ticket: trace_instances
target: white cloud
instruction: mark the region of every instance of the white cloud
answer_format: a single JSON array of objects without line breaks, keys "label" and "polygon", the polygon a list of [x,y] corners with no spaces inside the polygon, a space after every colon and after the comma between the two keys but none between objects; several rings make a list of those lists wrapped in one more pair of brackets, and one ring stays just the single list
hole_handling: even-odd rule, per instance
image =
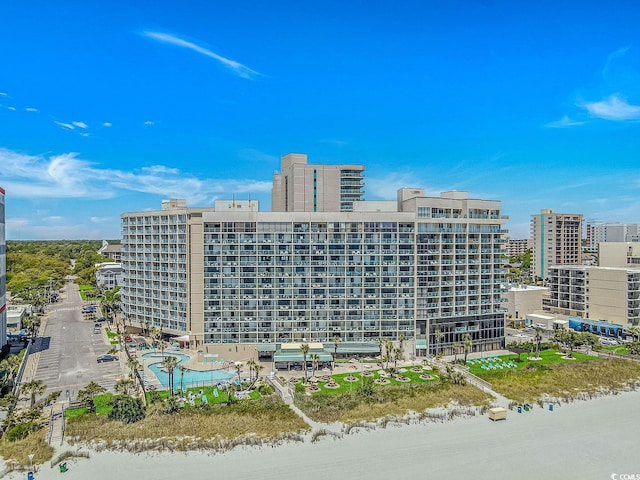
[{"label": "white cloud", "polygon": [[8,94],[4,92],[0,92],[0,96],[8,96]]},{"label": "white cloud", "polygon": [[49,222],[59,222],[64,219],[63,218],[62,216],[49,216],[42,219]]},{"label": "white cloud", "polygon": [[92,223],[102,223],[111,221],[114,219],[111,217],[101,217],[93,216],[89,218]]},{"label": "white cloud", "polygon": [[143,171],[152,174],[170,174],[177,175],[181,172],[176,168],[172,168],[160,165],[153,165],[155,166],[143,167],[140,169]]},{"label": "white cloud", "polygon": [[84,129],[87,129],[88,127],[89,126],[85,123],[80,121],[75,121],[71,123],[76,127]]},{"label": "white cloud", "polygon": [[219,62],[241,78],[251,79],[261,74],[240,63],[230,59],[223,57],[212,51],[197,44],[167,33],[146,31],[141,34],[160,42],[170,44],[181,47],[186,48],[211,58]]},{"label": "white cloud", "polygon": [[586,122],[573,120],[566,115],[564,115],[561,119],[556,121],[550,122],[544,125],[545,127],[550,128],[567,128],[569,127],[582,125]]},{"label": "white cloud", "polygon": [[83,132],[79,133],[79,135],[85,137],[89,137],[90,135],[90,134],[86,132]]},{"label": "white cloud", "polygon": [[152,126],[156,123],[154,121],[148,120],[144,122],[144,125],[147,126]]},{"label": "white cloud", "polygon": [[67,123],[56,121],[53,122],[63,128],[70,130],[74,130],[75,129],[74,125]]},{"label": "white cloud", "polygon": [[269,193],[272,183],[250,179],[201,179],[173,168],[157,165],[134,171],[126,171],[99,167],[89,161],[81,159],[74,152],[49,157],[41,156],[31,156],[0,148],[0,176],[3,180],[3,187],[15,197],[24,198],[78,198],[101,199],[112,198],[124,191],[155,194],[162,197],[185,198],[191,204],[202,204],[217,196],[225,196],[230,197],[234,194],[249,193]]},{"label": "white cloud", "polygon": [[104,127],[108,127],[107,128],[112,126],[112,123],[110,122],[105,122],[101,125]]},{"label": "white cloud", "polygon": [[39,110],[35,108],[31,107],[27,107],[26,109],[25,107],[25,111],[30,112],[38,112]]},{"label": "white cloud", "polygon": [[618,121],[633,120],[640,119],[640,106],[628,104],[626,100],[618,94],[614,94],[604,100],[596,102],[584,102],[578,106],[586,109],[593,117],[600,118],[607,120]]},{"label": "white cloud", "polygon": [[16,108],[12,106],[6,107],[9,109],[7,110],[16,111]]}]

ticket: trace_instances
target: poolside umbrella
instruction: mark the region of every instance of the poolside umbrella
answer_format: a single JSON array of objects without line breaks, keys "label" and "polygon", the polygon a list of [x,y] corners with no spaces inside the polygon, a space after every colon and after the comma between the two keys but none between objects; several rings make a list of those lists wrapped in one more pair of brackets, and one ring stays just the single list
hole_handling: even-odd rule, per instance
[{"label": "poolside umbrella", "polygon": [[175,342],[171,345],[174,347],[179,347],[180,345],[179,343]]}]

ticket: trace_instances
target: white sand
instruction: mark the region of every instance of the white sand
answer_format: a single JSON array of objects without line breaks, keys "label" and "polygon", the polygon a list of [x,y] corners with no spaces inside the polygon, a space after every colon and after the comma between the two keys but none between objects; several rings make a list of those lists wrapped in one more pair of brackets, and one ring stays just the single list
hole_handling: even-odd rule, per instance
[{"label": "white sand", "polygon": [[[588,401],[562,405],[551,412],[536,406],[533,411],[520,414],[509,411],[507,420],[493,423],[485,416],[456,420],[452,422],[397,426],[349,435],[341,439],[325,437],[316,443],[295,443],[274,447],[244,447],[220,455],[195,452],[172,454],[91,453],[91,458],[68,461],[69,471],[63,474],[56,469],[41,465],[35,480],[56,479],[110,480],[143,479],[224,479],[337,480],[342,478],[377,480],[426,478],[431,479],[525,480],[529,479],[600,480],[610,479],[612,473],[640,473],[636,442],[640,425],[638,410],[640,392],[632,392]],[[25,474],[12,474],[9,478],[25,478]]]}]

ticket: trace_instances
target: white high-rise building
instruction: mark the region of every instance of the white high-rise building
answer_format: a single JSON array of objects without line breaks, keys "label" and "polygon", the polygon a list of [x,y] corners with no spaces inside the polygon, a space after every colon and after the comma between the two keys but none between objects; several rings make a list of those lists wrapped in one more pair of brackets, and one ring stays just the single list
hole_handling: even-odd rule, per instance
[{"label": "white high-rise building", "polygon": [[[192,344],[199,348],[209,345],[234,344],[272,345],[293,342],[330,343],[339,336],[342,350],[367,344],[375,353],[378,339],[405,340],[420,353],[448,350],[466,334],[471,335],[476,351],[500,348],[504,342],[504,310],[501,295],[505,281],[504,260],[506,231],[499,201],[469,199],[467,192],[447,192],[438,197],[425,197],[422,189],[400,189],[397,202],[355,202],[348,212],[339,211],[345,202],[337,202],[335,211],[319,211],[313,203],[303,211],[259,212],[254,202],[234,201],[234,208],[228,208],[229,202],[216,203],[216,208],[187,208],[184,201],[163,202],[163,210],[122,214],[123,309],[132,325],[162,327],[167,334],[188,335]],[[436,339],[435,332],[440,331],[445,337]],[[288,195],[296,196],[296,187]]]},{"label": "white high-rise building", "polygon": [[0,346],[6,344],[7,334],[7,318],[6,295],[6,250],[5,227],[5,190],[0,187]]},{"label": "white high-rise building", "polygon": [[591,251],[597,251],[599,243],[610,242],[636,242],[640,241],[640,224],[625,224],[616,222],[610,223],[606,223],[593,220],[588,220],[586,226],[586,248]]}]

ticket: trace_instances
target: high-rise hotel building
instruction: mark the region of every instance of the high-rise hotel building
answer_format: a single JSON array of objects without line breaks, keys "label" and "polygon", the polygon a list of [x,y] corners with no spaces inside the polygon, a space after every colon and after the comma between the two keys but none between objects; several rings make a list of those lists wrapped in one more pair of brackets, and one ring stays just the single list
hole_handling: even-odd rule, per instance
[{"label": "high-rise hotel building", "polygon": [[0,341],[0,346],[6,344],[7,334],[7,319],[6,296],[6,251],[5,228],[5,190],[0,186]]},{"label": "high-rise hotel building", "polygon": [[[291,154],[282,158],[282,172],[274,176],[273,195],[276,211],[260,212],[256,201],[217,201],[214,208],[188,208],[183,200],[164,200],[161,210],[122,214],[123,309],[132,325],[162,327],[166,333],[189,336],[191,344],[199,348],[209,344],[272,344],[294,342],[331,343],[337,335],[342,345],[377,344],[378,339],[405,340],[420,353],[448,350],[470,333],[477,351],[502,347],[504,338],[504,312],[501,295],[505,279],[504,262],[506,235],[500,201],[469,199],[467,192],[446,192],[437,197],[425,197],[423,189],[399,189],[397,201],[362,201],[364,167],[355,165],[306,165],[306,156]],[[303,173],[295,174],[299,165]]]}]

